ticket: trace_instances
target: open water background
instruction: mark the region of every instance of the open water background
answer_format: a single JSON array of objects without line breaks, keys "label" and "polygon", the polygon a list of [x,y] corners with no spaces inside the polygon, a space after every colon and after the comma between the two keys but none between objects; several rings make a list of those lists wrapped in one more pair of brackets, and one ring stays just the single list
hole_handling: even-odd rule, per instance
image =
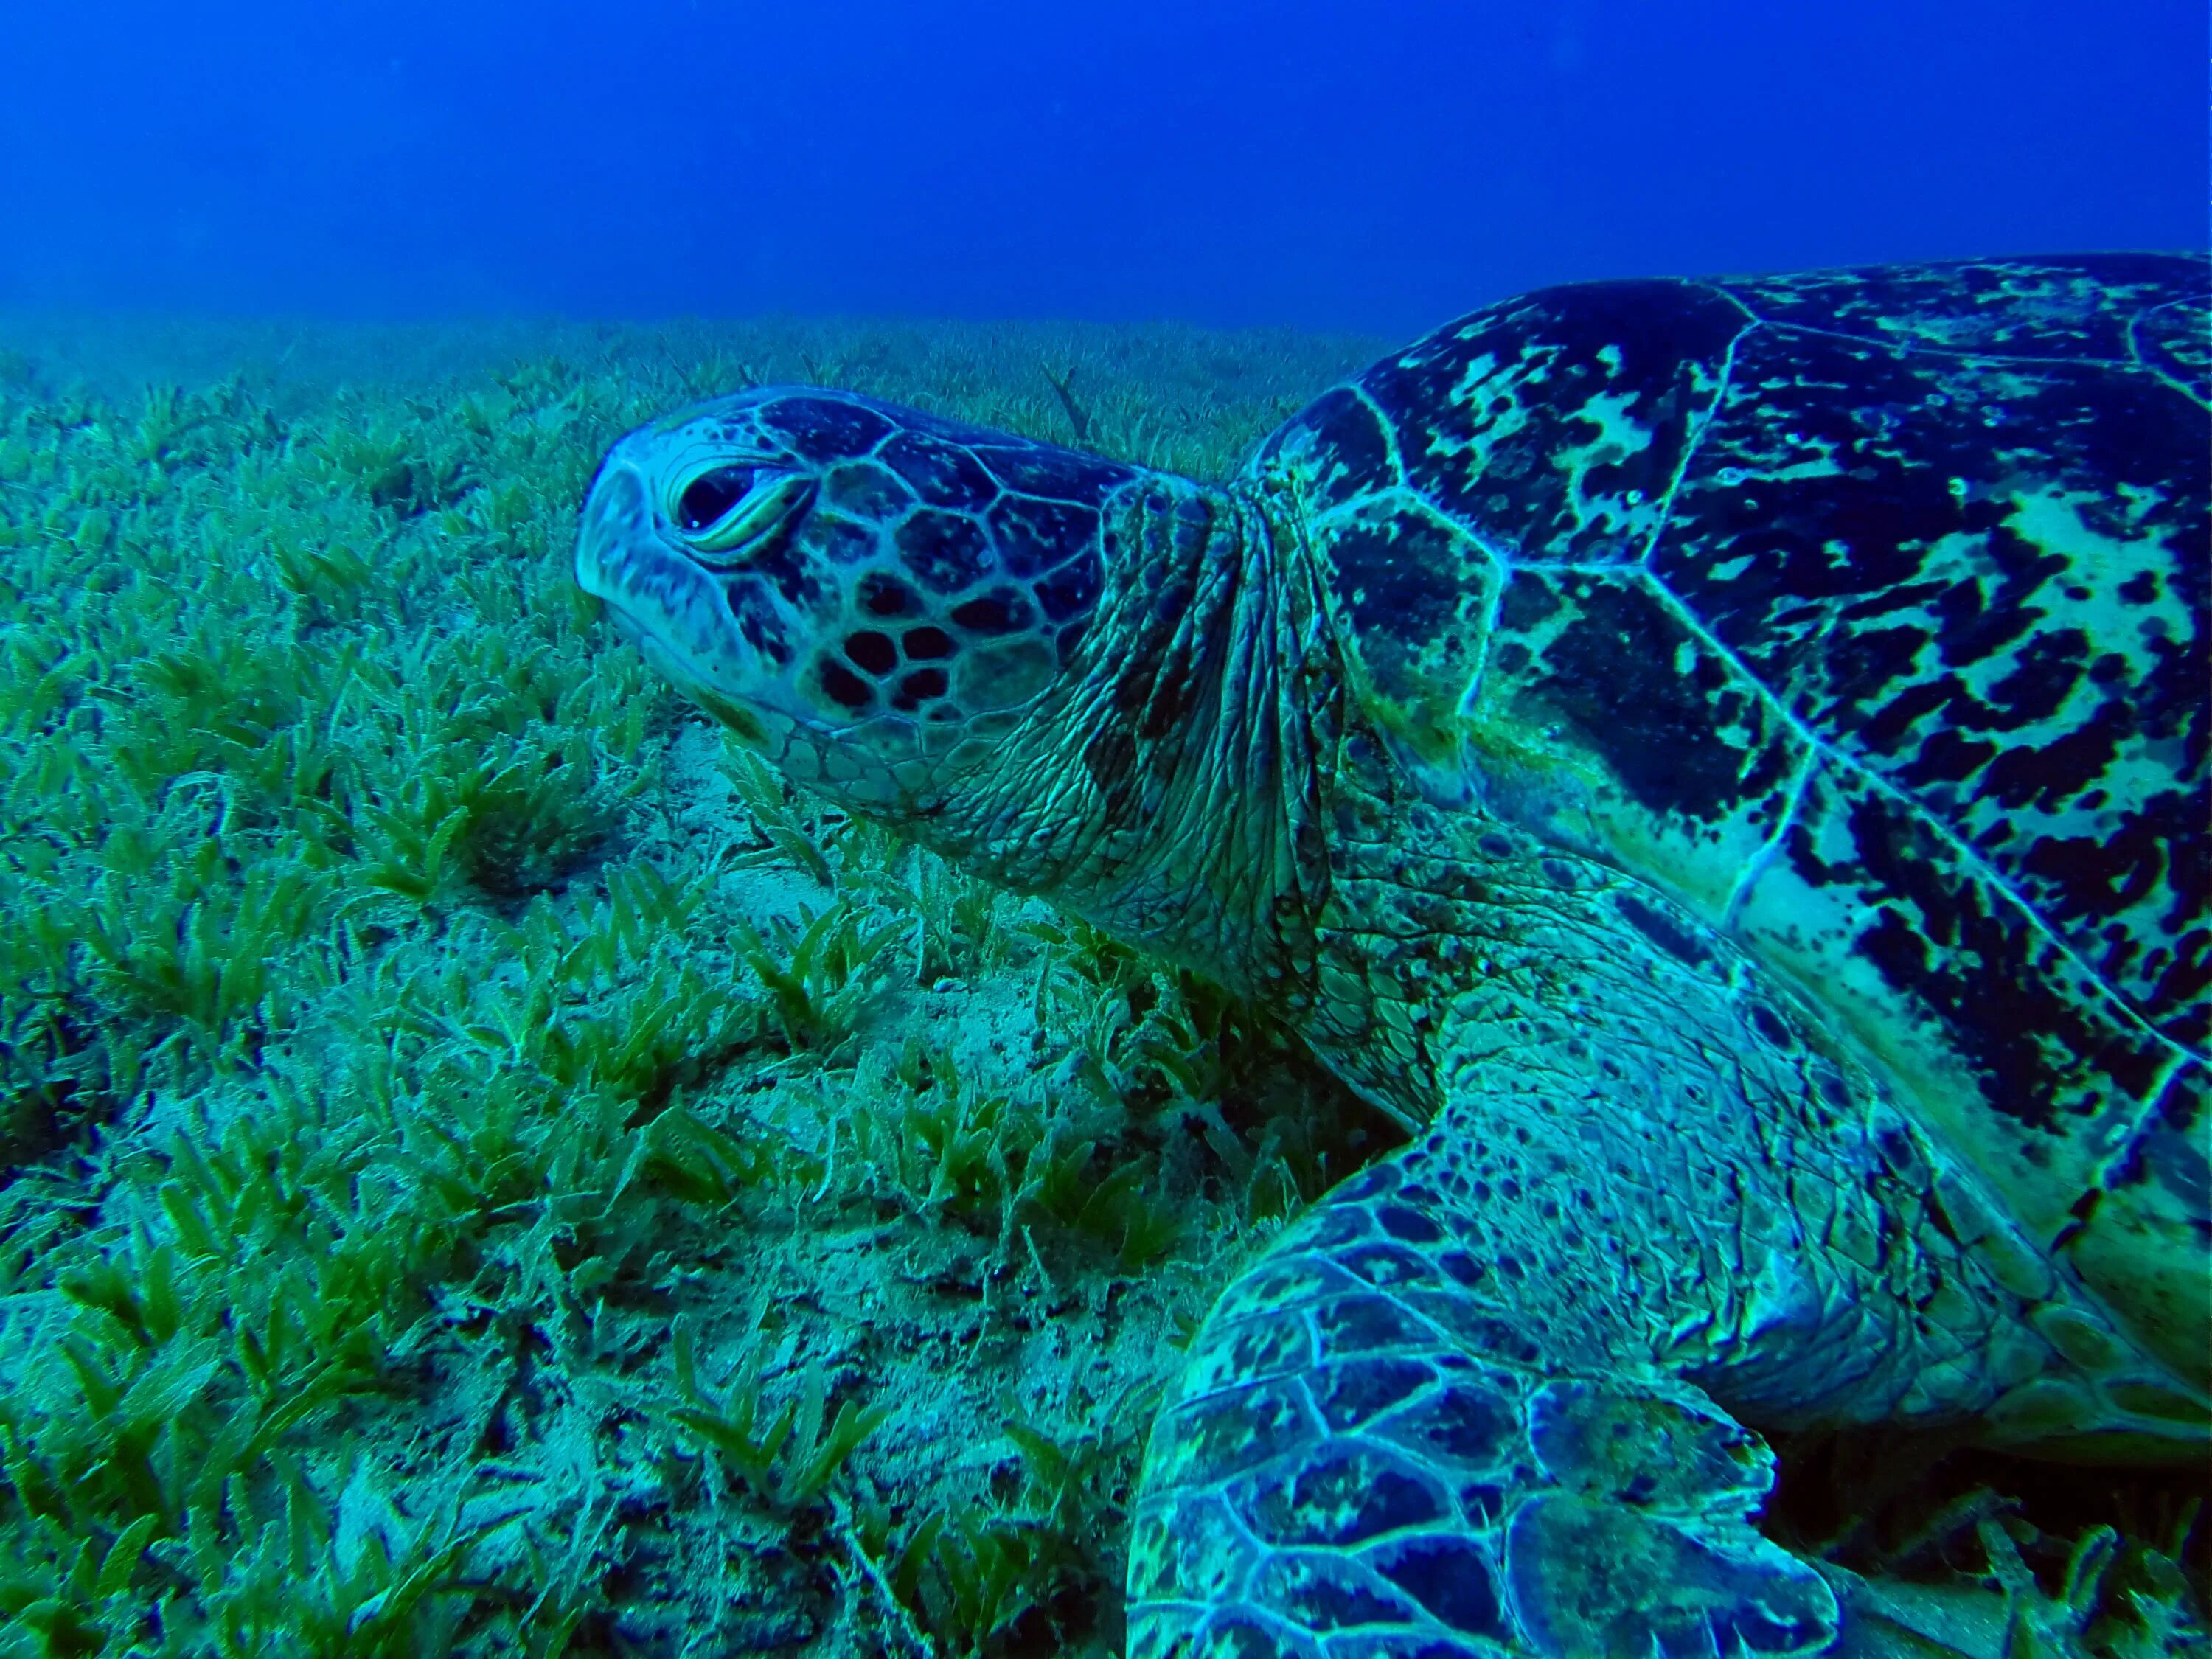
[{"label": "open water background", "polygon": [[0,310],[109,308],[334,317],[809,313],[1147,319],[1411,334],[1491,298],[1549,281],[2104,246],[2190,246],[2207,240],[2206,9],[2201,0],[1285,0],[1105,4],[988,0],[757,3],[757,0],[323,0],[314,4],[3,0],[0,31]]}]

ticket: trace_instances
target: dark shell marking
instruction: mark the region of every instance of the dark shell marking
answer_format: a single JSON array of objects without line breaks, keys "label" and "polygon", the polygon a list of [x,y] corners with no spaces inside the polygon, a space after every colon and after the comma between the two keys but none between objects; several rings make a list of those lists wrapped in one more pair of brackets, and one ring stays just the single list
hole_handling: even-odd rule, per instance
[{"label": "dark shell marking", "polygon": [[1309,504],[1308,532],[1351,636],[1366,701],[1403,764],[1441,805],[1482,793],[1493,811],[1641,878],[1741,941],[1855,1033],[2043,1244],[2062,1247],[2136,1329],[2202,1326],[2201,1249],[2212,1240],[2201,1122],[2212,964],[2212,793],[2207,773],[2208,437],[2203,259],[2126,255],[1571,287],[1521,297],[1460,319],[1321,398],[1269,441],[1255,474]]}]

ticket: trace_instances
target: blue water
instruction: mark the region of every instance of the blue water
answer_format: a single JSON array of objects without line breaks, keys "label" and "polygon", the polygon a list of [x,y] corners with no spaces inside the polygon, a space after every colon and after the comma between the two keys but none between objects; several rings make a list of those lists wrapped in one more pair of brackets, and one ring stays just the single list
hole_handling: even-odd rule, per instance
[{"label": "blue water", "polygon": [[2206,10],[2202,0],[1869,0],[1858,3],[1183,0],[1173,4],[920,3],[356,0],[302,5],[0,2],[0,304],[373,315],[817,313],[1152,318],[1408,332],[1510,290],[1553,280],[2065,248],[2199,246],[2207,240]]}]

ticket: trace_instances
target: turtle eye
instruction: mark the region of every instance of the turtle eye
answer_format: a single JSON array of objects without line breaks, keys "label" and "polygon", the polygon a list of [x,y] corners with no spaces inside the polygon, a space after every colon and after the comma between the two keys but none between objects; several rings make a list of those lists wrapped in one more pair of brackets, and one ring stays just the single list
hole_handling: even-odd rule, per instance
[{"label": "turtle eye", "polygon": [[675,528],[692,557],[749,555],[795,521],[812,496],[816,483],[811,474],[787,471],[770,465],[740,462],[718,465],[694,476],[675,495],[672,514]]},{"label": "turtle eye", "polygon": [[755,467],[739,465],[719,466],[700,475],[685,486],[678,499],[675,517],[679,528],[689,534],[702,532],[727,515],[751,491],[757,474]]}]

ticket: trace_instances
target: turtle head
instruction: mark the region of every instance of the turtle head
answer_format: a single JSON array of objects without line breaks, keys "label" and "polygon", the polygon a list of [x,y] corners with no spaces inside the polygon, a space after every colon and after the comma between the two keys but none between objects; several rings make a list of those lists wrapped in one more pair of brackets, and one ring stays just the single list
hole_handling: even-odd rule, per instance
[{"label": "turtle head", "polygon": [[1098,459],[844,393],[812,388],[760,387],[718,400],[631,432],[610,449],[584,501],[576,556],[576,575],[660,672],[795,779],[877,816],[904,816],[983,759],[1065,672],[1099,601],[1115,500],[1143,475]]}]

